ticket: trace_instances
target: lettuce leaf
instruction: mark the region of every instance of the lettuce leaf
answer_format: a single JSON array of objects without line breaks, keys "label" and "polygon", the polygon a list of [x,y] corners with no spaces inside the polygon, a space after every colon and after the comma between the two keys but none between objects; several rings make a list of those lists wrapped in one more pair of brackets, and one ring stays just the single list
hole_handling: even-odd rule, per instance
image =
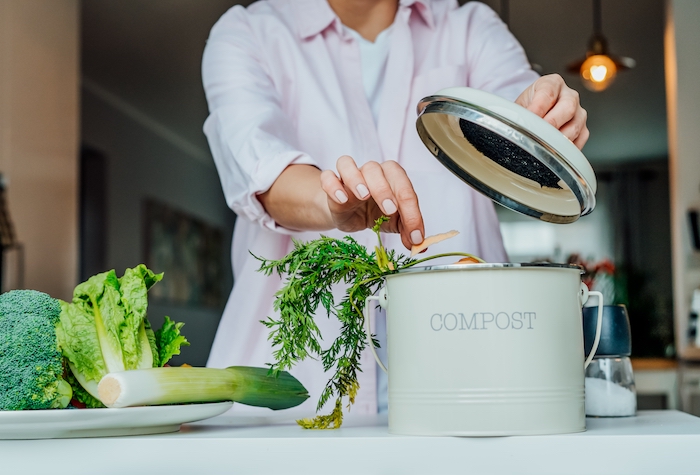
[{"label": "lettuce leaf", "polygon": [[125,320],[121,330],[121,343],[123,350],[125,369],[140,369],[154,367],[156,362],[155,355],[152,349],[146,329],[148,299],[147,294],[149,288],[162,279],[163,274],[155,274],[142,264],[132,269],[126,269],[125,273],[119,280],[121,295],[121,303],[125,311]]},{"label": "lettuce leaf", "polygon": [[160,367],[159,351],[157,346],[155,334],[147,318],[144,322],[144,327],[146,335],[153,357],[153,367]]},{"label": "lettuce leaf", "polygon": [[176,323],[171,320],[167,315],[161,328],[155,332],[155,340],[158,351],[158,365],[163,366],[175,355],[179,355],[181,346],[189,346],[190,344],[180,331],[184,323],[180,322]]},{"label": "lettuce leaf", "polygon": [[[119,283],[115,272],[111,270],[94,276],[79,285],[74,289],[72,305],[78,307],[71,312],[62,312],[61,319],[62,323],[79,312],[82,319],[92,323],[96,333],[105,368],[107,372],[123,371],[125,368],[121,341],[122,333],[121,329],[125,319],[124,309],[121,305]],[[94,353],[94,349],[89,348],[79,340],[72,340],[74,352],[85,352]],[[79,369],[83,371],[78,362],[71,360]]]},{"label": "lettuce leaf", "polygon": [[83,373],[86,379],[90,380],[99,381],[103,375],[108,372],[104,361],[91,310],[80,302],[70,304],[60,300],[61,309],[60,320],[56,327],[56,335],[63,354],[73,366]]}]

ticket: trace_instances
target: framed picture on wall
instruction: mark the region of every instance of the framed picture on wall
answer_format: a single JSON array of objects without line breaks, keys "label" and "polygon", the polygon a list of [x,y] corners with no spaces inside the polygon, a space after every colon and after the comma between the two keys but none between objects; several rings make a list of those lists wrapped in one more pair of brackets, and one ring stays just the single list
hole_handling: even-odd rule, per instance
[{"label": "framed picture on wall", "polygon": [[185,212],[153,199],[145,199],[143,206],[144,263],[156,273],[164,272],[164,279],[149,291],[149,298],[165,303],[188,305],[200,307],[221,308],[225,304],[224,287],[224,265],[223,230]]}]

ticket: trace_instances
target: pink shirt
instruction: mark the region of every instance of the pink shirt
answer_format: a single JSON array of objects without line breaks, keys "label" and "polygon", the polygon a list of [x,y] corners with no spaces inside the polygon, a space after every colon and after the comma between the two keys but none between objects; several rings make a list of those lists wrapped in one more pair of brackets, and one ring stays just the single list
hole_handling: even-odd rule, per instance
[{"label": "pink shirt", "polygon": [[[212,368],[234,365],[263,366],[273,361],[267,330],[259,321],[274,315],[273,300],[283,281],[255,272],[260,264],[249,253],[277,260],[292,250],[291,238],[311,241],[320,233],[291,231],[276,225],[255,196],[269,189],[281,172],[290,164],[310,164],[322,169],[334,169],[337,158],[347,153],[358,162],[395,160],[406,169],[418,195],[427,235],[457,229],[461,235],[432,250],[436,253],[454,250],[474,253],[491,262],[507,261],[493,204],[451,174],[428,151],[417,136],[415,123],[418,100],[449,86],[468,86],[489,91],[513,100],[538,77],[530,68],[523,50],[494,12],[481,3],[470,2],[460,8],[455,0],[402,0],[391,31],[391,44],[378,120],[376,126],[363,88],[359,47],[325,0],[272,0],[255,2],[247,8],[236,6],[225,13],[212,29],[203,57],[203,79],[210,112],[204,126],[228,204],[237,215],[232,252],[235,284],[218,329],[208,363]],[[329,376],[323,373],[320,363],[309,359],[291,371],[309,390],[312,397],[297,410],[310,415]],[[359,393],[351,414],[376,413],[376,367],[370,354],[363,357]],[[328,345],[338,333],[339,324],[321,314],[316,319]],[[384,245],[406,252],[397,235],[384,235]],[[360,243],[373,247],[375,242],[370,230],[353,234]],[[340,238],[344,234],[333,230],[322,234]]]}]

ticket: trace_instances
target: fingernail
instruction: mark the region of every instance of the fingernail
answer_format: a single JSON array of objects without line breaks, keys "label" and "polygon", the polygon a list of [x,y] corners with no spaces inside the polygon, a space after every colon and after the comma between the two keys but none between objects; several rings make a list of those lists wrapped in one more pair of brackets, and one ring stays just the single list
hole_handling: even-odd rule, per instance
[{"label": "fingernail", "polygon": [[429,249],[427,248],[424,249],[418,253],[424,253]]},{"label": "fingernail", "polygon": [[359,184],[356,188],[361,198],[365,198],[368,194],[369,196],[369,191],[367,187],[363,184]]},{"label": "fingernail", "polygon": [[337,190],[335,193],[335,195],[338,201],[342,204],[346,203],[348,200],[348,196],[341,190]]},{"label": "fingernail", "polygon": [[415,230],[411,232],[410,236],[413,244],[417,245],[421,243],[423,240],[421,232],[419,230]]},{"label": "fingernail", "polygon": [[382,205],[386,214],[389,215],[396,213],[397,209],[397,208],[393,201],[389,199],[387,199],[383,201]]}]

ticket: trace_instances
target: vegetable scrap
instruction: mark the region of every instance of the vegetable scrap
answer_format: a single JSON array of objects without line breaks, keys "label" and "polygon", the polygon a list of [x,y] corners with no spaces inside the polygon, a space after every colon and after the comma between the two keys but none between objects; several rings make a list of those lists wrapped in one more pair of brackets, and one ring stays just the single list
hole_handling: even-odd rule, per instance
[{"label": "vegetable scrap", "polygon": [[484,263],[484,261],[476,257],[464,257],[456,262],[455,264],[473,264]]},{"label": "vegetable scrap", "polygon": [[[277,319],[270,317],[262,322],[270,331],[268,337],[274,349],[273,355],[275,362],[270,365],[270,372],[274,375],[290,369],[297,363],[308,358],[319,358],[325,371],[332,374],[317,403],[317,412],[334,397],[335,401],[331,413],[297,421],[305,429],[335,429],[341,427],[343,419],[343,401],[347,399],[347,409],[351,408],[360,387],[357,376],[361,370],[360,355],[367,346],[363,311],[365,299],[378,291],[385,277],[423,262],[441,257],[458,256],[479,259],[469,254],[456,252],[436,255],[417,260],[386,249],[382,243],[380,226],[390,218],[381,216],[372,229],[379,241],[373,253],[349,236],[339,239],[324,236],[305,243],[294,240],[294,250],[278,261],[255,256],[261,263],[259,271],[267,275],[277,274],[286,277],[283,287],[276,293],[273,309],[279,313]],[[341,324],[340,334],[326,349],[321,346],[322,335],[314,319],[319,306],[330,316],[337,318]],[[457,234],[456,230],[424,240],[429,246]],[[338,284],[346,286],[345,296],[338,303],[334,300],[333,291]],[[370,336],[373,346],[380,347],[374,334]]]},{"label": "vegetable scrap", "polygon": [[451,238],[459,234],[459,231],[454,230],[447,232],[434,235],[427,237],[419,244],[412,246],[411,251],[411,257],[413,257],[429,247],[430,246]]}]

